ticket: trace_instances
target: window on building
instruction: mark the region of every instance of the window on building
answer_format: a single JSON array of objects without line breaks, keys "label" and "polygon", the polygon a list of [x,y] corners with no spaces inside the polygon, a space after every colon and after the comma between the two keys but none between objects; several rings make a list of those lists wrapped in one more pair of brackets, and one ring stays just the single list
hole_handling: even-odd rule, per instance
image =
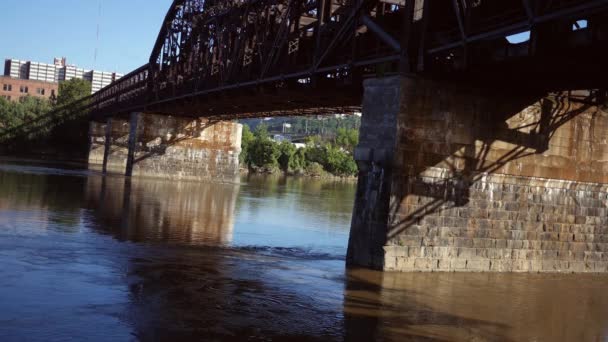
[{"label": "window on building", "polygon": [[43,88],[37,88],[36,91],[38,95],[45,95],[45,89]]},{"label": "window on building", "polygon": [[51,96],[54,97],[55,97],[56,93],[55,95],[55,90],[53,89],[51,89]]},{"label": "window on building", "polygon": [[20,86],[20,92],[23,93],[28,93],[29,91],[28,87],[26,86]]},{"label": "window on building", "polygon": [[6,91],[12,91],[12,85],[10,84],[3,84],[3,90]]},{"label": "window on building", "polygon": [[2,99],[3,98],[10,101],[11,100],[11,96],[7,95],[2,95]]}]

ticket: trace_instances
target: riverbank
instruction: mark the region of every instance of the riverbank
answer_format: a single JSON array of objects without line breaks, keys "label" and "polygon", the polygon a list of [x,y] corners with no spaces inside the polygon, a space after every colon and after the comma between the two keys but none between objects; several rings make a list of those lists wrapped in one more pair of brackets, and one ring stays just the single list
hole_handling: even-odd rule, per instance
[{"label": "riverbank", "polygon": [[310,179],[317,179],[328,180],[341,181],[356,182],[359,178],[356,176],[345,176],[335,175],[325,171],[312,173],[304,171],[298,172],[286,172],[282,170],[277,169],[273,170],[268,170],[260,168],[251,168],[241,167],[240,172],[241,176],[264,176],[287,177]]}]

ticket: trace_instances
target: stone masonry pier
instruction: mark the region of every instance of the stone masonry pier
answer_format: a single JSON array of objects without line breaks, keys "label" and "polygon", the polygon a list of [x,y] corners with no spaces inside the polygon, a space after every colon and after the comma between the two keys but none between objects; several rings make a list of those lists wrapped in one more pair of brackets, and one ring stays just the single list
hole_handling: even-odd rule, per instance
[{"label": "stone masonry pier", "polygon": [[360,143],[354,154],[361,168],[349,243],[347,262],[353,265],[400,271],[594,272],[608,272],[608,113],[605,99],[600,92],[584,91],[529,95],[515,92],[496,91],[414,78],[395,77],[366,80]]},{"label": "stone masonry pier", "polygon": [[89,168],[135,176],[154,177],[172,179],[197,180],[207,179],[233,181],[238,177],[240,147],[242,126],[236,123],[223,121],[211,121],[207,119],[196,119],[146,113],[132,113],[130,120],[110,119],[105,123],[91,122],[90,127],[90,139]]}]

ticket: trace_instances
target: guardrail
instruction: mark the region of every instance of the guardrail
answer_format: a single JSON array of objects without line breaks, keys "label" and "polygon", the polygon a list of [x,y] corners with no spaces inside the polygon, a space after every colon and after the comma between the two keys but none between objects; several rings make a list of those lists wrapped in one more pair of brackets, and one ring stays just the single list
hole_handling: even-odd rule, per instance
[{"label": "guardrail", "polygon": [[119,105],[124,107],[141,106],[145,105],[146,93],[148,86],[148,81],[150,73],[149,64],[142,66],[102,89],[96,93],[89,97],[90,101],[88,108],[84,108],[90,110],[92,115],[99,115],[105,110],[109,111]]}]

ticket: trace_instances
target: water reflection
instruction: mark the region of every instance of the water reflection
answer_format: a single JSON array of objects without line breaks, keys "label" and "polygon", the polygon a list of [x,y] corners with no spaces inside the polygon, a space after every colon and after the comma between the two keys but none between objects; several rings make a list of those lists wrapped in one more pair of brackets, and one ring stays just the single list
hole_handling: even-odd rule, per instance
[{"label": "water reflection", "polygon": [[451,274],[400,274],[344,269],[344,257],[355,188],[353,183],[274,177],[245,177],[240,185],[181,182],[105,177],[87,172],[29,167],[0,167],[0,337],[1,341],[94,340],[202,340],[409,341],[521,341],[554,341],[605,340],[608,333],[607,275]]},{"label": "water reflection", "polygon": [[88,177],[86,185],[86,192],[87,207],[93,210],[95,219],[103,229],[107,229],[118,238],[135,242],[148,241],[158,241],[175,244],[204,245],[202,244],[225,245],[232,241],[234,226],[235,207],[239,189],[239,184],[180,182],[138,178],[128,179],[120,177]]},{"label": "water reflection", "polygon": [[606,340],[608,326],[604,318],[608,317],[608,296],[604,295],[608,279],[605,275],[540,274],[436,273],[382,273],[365,270],[349,271],[344,298],[345,330],[347,339],[384,340],[481,341],[592,341]]},{"label": "water reflection", "polygon": [[42,177],[37,172],[47,172],[48,169],[40,169],[24,167],[20,167],[18,172],[0,172],[0,228],[6,229],[10,228],[14,229],[17,225],[21,226],[20,233],[41,233],[51,228],[68,232],[74,232],[80,230],[80,208],[74,205],[74,201],[80,197],[86,180],[84,177],[73,177],[69,178],[64,175],[50,173]]}]

